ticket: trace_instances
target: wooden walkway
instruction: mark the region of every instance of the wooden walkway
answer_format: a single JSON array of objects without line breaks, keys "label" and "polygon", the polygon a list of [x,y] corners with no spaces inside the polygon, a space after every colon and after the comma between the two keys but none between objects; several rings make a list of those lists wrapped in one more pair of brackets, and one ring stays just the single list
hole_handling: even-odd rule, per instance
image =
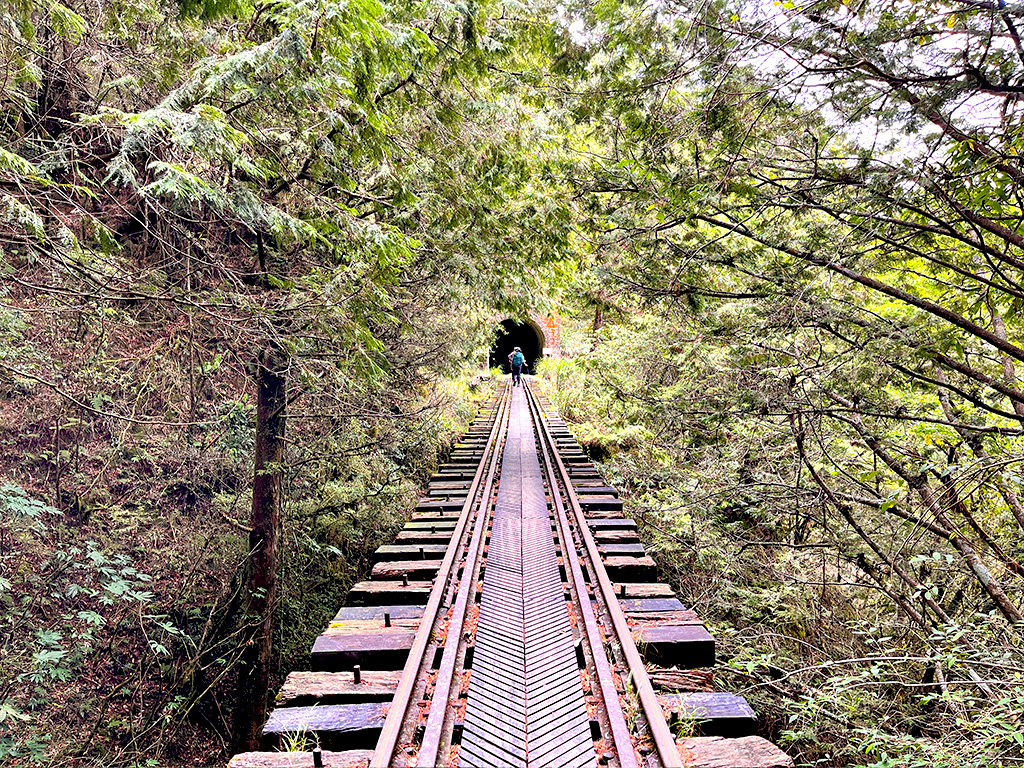
[{"label": "wooden walkway", "polygon": [[[237,755],[229,768],[302,768],[318,766],[440,766],[540,768],[544,766],[692,766],[696,768],[782,768],[793,765],[783,752],[755,735],[757,717],[741,697],[712,690],[710,673],[689,671],[714,665],[714,640],[694,613],[685,609],[668,587],[654,581],[657,572],[613,488],[606,484],[555,413],[526,387],[503,387],[438,473],[396,543],[379,549],[371,580],[354,585],[349,602],[313,646],[310,672],[291,673],[263,732],[264,752]],[[272,751],[298,738],[307,743],[304,751]]]},{"label": "wooden walkway", "polygon": [[486,563],[459,764],[474,768],[507,765],[513,768],[532,766],[597,766],[574,644],[573,631],[559,568],[555,542],[535,440],[523,388],[518,386],[513,393],[512,413],[506,441]]}]

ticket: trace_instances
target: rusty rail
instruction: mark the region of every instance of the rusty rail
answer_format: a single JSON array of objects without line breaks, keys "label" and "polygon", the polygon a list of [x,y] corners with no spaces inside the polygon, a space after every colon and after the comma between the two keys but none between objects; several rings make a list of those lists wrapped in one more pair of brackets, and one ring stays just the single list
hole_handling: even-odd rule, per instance
[{"label": "rusty rail", "polygon": [[[489,462],[484,490],[479,499],[473,531],[466,558],[466,564],[459,585],[448,630],[448,637],[459,638],[462,634],[467,610],[476,576],[475,564],[479,561],[490,515],[490,500],[492,496],[500,451],[495,449],[489,451],[481,462],[481,466]],[[460,642],[446,642],[434,688],[431,707],[417,759],[417,766],[428,768],[437,765],[451,688],[456,670]],[[501,415],[503,423],[497,434],[503,434],[507,426],[510,407],[505,407]]]}]

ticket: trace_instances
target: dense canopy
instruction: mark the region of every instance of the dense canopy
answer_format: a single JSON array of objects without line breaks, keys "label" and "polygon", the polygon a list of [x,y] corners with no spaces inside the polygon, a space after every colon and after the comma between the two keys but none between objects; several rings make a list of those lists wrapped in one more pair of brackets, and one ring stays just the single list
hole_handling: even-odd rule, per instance
[{"label": "dense canopy", "polygon": [[15,0],[0,9],[0,759],[15,765],[204,765],[247,743],[272,683],[298,664],[317,630],[407,514],[416,491],[488,390],[479,368],[502,328],[552,311],[561,315],[563,358],[540,361],[535,373],[655,542],[660,566],[685,601],[711,618],[722,641],[719,680],[756,701],[764,732],[804,766],[998,766],[1024,763],[1020,702],[1024,687],[1024,472],[1024,325],[1023,8],[1000,0],[563,2],[315,0]]}]

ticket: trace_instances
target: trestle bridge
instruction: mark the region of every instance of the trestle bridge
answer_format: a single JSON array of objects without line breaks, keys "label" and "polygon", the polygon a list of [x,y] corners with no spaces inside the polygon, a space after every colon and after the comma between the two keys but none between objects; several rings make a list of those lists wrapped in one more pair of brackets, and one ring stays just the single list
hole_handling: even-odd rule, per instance
[{"label": "trestle bridge", "polygon": [[[312,671],[289,674],[263,732],[263,752],[236,755],[229,768],[437,766],[483,767],[688,766],[695,768],[782,768],[793,764],[775,745],[754,735],[757,716],[740,696],[711,690],[710,675],[692,671],[714,665],[716,643],[696,614],[683,607],[668,586],[655,582],[656,570],[614,488],[607,485],[548,403],[534,392],[526,376],[521,388],[504,384],[430,483],[427,494],[394,544],[379,548],[371,580],[355,584],[348,601],[312,647]],[[304,751],[280,751],[297,740],[305,742]]]}]

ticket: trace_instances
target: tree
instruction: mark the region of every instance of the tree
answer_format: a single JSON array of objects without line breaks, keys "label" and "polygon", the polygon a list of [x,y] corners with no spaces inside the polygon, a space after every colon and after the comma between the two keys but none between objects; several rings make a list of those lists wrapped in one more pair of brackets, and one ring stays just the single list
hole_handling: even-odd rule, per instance
[{"label": "tree", "polygon": [[[243,600],[228,573],[215,611],[195,629],[197,649],[183,648],[195,697],[203,698],[244,655],[250,693],[236,718],[239,742],[249,743],[267,685],[269,625],[287,598],[273,599],[275,511],[307,514],[299,541],[344,553],[318,523],[317,505],[348,517],[403,485],[395,476],[417,464],[410,448],[437,451],[452,393],[434,384],[472,359],[491,329],[493,308],[525,310],[544,296],[544,279],[573,248],[567,196],[557,193],[563,153],[557,138],[516,91],[515,69],[544,48],[544,25],[506,15],[501,4],[419,3],[385,7],[377,2],[181,3],[179,8],[132,0],[105,6],[19,3],[3,9],[0,53],[12,77],[1,82],[0,221],[5,299],[30,317],[58,317],[52,328],[33,321],[30,335],[48,354],[3,358],[8,383],[26,381],[55,394],[88,430],[112,434],[99,478],[66,478],[69,498],[88,498],[122,467],[122,443],[162,439],[185,455],[174,492],[193,503],[228,489],[238,497],[251,442],[257,446],[251,544]],[[219,450],[223,460],[217,485],[205,475]],[[248,433],[251,393],[258,395],[255,435]],[[269,388],[289,407],[260,407]],[[292,442],[281,456],[278,443],[286,419]],[[322,484],[295,480],[297,465]],[[385,431],[379,425],[401,418],[401,426]],[[247,525],[232,514],[223,516],[234,527]],[[235,627],[240,602],[248,613]],[[189,699],[176,712],[201,706]]]},{"label": "tree", "polygon": [[[1020,619],[1020,330],[1017,312],[1021,255],[1014,230],[1020,220],[1015,144],[1019,72],[1014,10],[974,3],[917,3],[896,7],[858,3],[580,5],[568,12],[577,29],[562,39],[566,57],[579,63],[560,92],[566,121],[584,126],[593,143],[573,172],[594,254],[583,287],[603,286],[604,327],[585,367],[608,427],[588,426],[622,454],[616,464],[654,525],[670,532],[666,546],[689,567],[721,550],[722,585],[711,588],[666,557],[691,601],[761,638],[765,686],[779,674],[873,655],[839,621],[809,620],[811,595],[852,621],[870,615],[901,639],[919,649],[930,673],[907,662],[879,685],[931,685],[943,674],[940,692],[982,697],[965,711],[996,729],[999,691],[1015,691],[1012,675],[988,686],[984,664],[1013,645]],[[826,702],[848,697],[856,725],[875,735],[862,748],[915,750],[879,724],[885,717],[859,696],[864,688],[836,679],[819,689],[806,675],[794,695],[811,698],[829,714],[808,714],[815,729],[837,714]],[[968,758],[951,741],[928,742],[929,758],[955,766]],[[946,732],[949,707],[923,716],[929,735]],[[799,732],[793,734],[809,760],[827,757]],[[991,731],[994,747],[980,761],[1013,746]],[[776,614],[746,610],[745,602],[777,604]],[[972,626],[970,644],[950,639],[962,626]],[[910,696],[901,712],[928,706]],[[771,590],[761,584],[765,570],[775,576]],[[567,366],[558,379],[572,385]]]},{"label": "tree", "polygon": [[264,352],[256,363],[257,403],[252,512],[252,527],[249,537],[250,553],[246,617],[251,627],[242,640],[246,647],[241,657],[241,668],[234,717],[234,752],[258,749],[268,694],[271,688],[275,615],[273,609],[277,596],[278,551],[280,544],[282,485],[285,451],[285,423],[287,399],[286,356],[272,349]]}]

